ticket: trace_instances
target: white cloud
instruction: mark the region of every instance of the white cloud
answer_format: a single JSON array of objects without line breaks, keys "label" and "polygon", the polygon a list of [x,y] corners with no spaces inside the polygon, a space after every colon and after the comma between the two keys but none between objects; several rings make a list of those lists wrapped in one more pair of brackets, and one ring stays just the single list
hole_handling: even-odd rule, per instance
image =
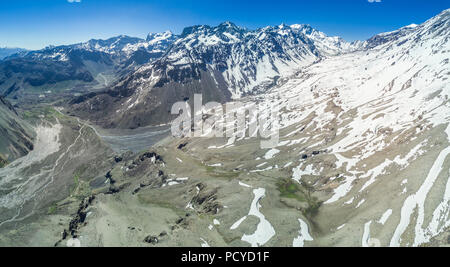
[{"label": "white cloud", "polygon": [[[382,2],[382,0],[368,0],[369,3],[376,3],[374,2],[378,3]],[[80,0],[80,1],[81,1],[82,0]]]},{"label": "white cloud", "polygon": [[79,3],[82,1],[80,0],[66,0],[70,3]]}]

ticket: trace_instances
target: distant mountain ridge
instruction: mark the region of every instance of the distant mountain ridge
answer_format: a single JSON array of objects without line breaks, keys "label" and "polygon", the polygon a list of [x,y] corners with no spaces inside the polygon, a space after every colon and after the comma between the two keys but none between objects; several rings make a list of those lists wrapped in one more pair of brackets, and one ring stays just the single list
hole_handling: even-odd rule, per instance
[{"label": "distant mountain ridge", "polygon": [[21,101],[31,94],[30,99],[45,97],[59,90],[61,94],[75,97],[69,104],[71,111],[82,117],[88,118],[105,127],[137,128],[141,126],[165,123],[172,118],[168,109],[174,102],[192,99],[193,94],[200,93],[204,95],[204,101],[214,101],[223,102],[251,95],[263,93],[277,85],[281,84],[289,77],[303,68],[333,56],[372,49],[409,34],[422,26],[411,25],[390,33],[379,34],[365,41],[347,42],[339,37],[331,37],[305,24],[270,26],[255,30],[251,30],[238,26],[231,22],[225,22],[216,26],[200,25],[185,28],[179,36],[169,32],[150,34],[144,39],[126,36],[119,36],[104,40],[91,40],[85,43],[47,48],[42,50],[20,53],[0,62],[0,94]]},{"label": "distant mountain ridge", "polygon": [[[121,79],[106,91],[82,97],[73,101],[75,112],[83,116],[88,116],[107,127],[137,127],[145,125],[163,123],[170,119],[167,108],[177,101],[191,98],[194,93],[202,93],[206,101],[217,101],[221,102],[251,94],[263,92],[275,84],[280,77],[285,77],[325,57],[354,51],[358,47],[337,37],[329,37],[307,25],[288,25],[271,26],[256,30],[249,30],[238,26],[231,22],[225,22],[214,27],[206,25],[191,26],[184,29],[181,35],[176,38],[161,57],[152,62],[145,64]],[[158,116],[144,116],[144,114],[158,114]],[[103,113],[95,117],[96,111]]]},{"label": "distant mountain ridge", "polygon": [[106,40],[91,40],[87,42],[72,45],[56,46],[50,46],[44,49],[35,51],[24,51],[11,55],[4,60],[0,62],[0,94],[9,97],[14,97],[25,94],[32,88],[39,87],[43,93],[56,86],[59,90],[70,90],[81,87],[80,92],[86,92],[82,87],[104,87],[136,67],[160,57],[175,38],[172,33],[149,35],[148,40],[125,36],[114,37]]}]

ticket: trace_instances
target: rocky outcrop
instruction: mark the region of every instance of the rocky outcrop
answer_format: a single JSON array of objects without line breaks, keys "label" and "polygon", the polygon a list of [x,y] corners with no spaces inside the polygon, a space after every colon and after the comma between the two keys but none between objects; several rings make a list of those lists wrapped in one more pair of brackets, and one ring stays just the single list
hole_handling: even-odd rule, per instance
[{"label": "rocky outcrop", "polygon": [[81,202],[78,210],[74,218],[70,222],[68,231],[72,237],[77,237],[76,235],[78,228],[84,224],[86,219],[88,209],[95,199],[95,195],[85,199]]}]

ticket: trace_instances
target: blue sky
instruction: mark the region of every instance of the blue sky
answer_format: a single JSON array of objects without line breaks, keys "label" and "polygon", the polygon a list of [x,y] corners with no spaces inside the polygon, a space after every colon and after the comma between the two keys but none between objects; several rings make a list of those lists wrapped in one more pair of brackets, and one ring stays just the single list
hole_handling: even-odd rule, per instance
[{"label": "blue sky", "polygon": [[76,43],[93,38],[106,38],[122,34],[139,37],[145,37],[147,33],[171,30],[175,33],[180,33],[185,26],[203,24],[216,25],[224,21],[232,21],[239,25],[254,29],[270,25],[305,23],[330,35],[338,35],[349,41],[366,39],[377,33],[393,30],[412,23],[421,23],[444,10],[450,7],[450,0],[270,0],[248,1],[242,0],[80,0],[0,0],[0,46],[17,47],[32,49],[39,49],[51,44],[55,45]]}]

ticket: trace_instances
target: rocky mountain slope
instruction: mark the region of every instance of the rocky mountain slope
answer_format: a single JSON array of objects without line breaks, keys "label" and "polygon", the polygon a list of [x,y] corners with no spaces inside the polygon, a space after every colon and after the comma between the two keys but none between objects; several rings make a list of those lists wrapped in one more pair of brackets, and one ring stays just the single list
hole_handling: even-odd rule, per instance
[{"label": "rocky mountain slope", "polygon": [[[450,95],[448,63],[450,55],[449,35],[450,9],[416,27],[400,29],[396,38],[387,38],[364,50],[330,57],[303,69],[266,93],[240,99],[250,104],[257,100],[265,111],[278,104],[281,111],[281,140],[277,148],[261,150],[259,138],[241,138],[237,136],[230,139],[202,138],[168,139],[152,149],[157,153],[149,157],[144,154],[116,166],[110,173],[117,186],[129,184],[113,197],[106,195],[100,197],[89,206],[93,214],[87,226],[77,229],[77,234],[82,236],[81,245],[97,245],[130,244],[140,246],[372,246],[411,246],[446,245],[450,224],[450,150]],[[136,218],[118,214],[140,214]]]}]

